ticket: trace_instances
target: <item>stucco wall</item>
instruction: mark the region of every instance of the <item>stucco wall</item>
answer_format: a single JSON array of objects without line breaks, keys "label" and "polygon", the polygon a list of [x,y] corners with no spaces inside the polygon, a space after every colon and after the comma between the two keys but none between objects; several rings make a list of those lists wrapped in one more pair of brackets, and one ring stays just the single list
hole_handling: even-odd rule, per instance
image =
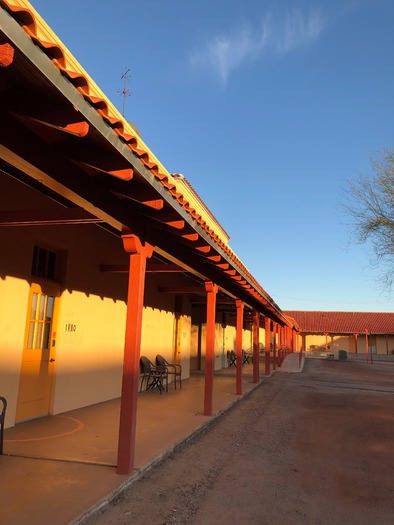
[{"label": "stucco wall", "polygon": [[19,378],[25,330],[25,315],[20,315],[21,310],[26,313],[29,289],[29,285],[26,281],[9,276],[1,276],[0,281],[0,360],[1,364],[0,373],[0,395],[7,399],[8,405],[6,416],[6,426],[12,426],[14,422],[19,383]]},{"label": "stucco wall", "polygon": [[[71,293],[67,291],[62,294],[58,330],[54,395],[53,406],[53,414],[92,404],[120,396],[123,358],[126,310],[126,302],[109,298],[102,298],[92,294],[88,295],[77,291]],[[66,329],[70,324],[73,328],[70,332]]]},{"label": "stucco wall", "polygon": [[[386,335],[369,336],[369,352],[373,347],[373,353],[384,355],[390,354],[393,355],[394,345],[394,336],[388,336],[386,340]],[[353,335],[347,336],[333,336],[329,335],[327,339],[330,352],[336,352],[339,350],[344,350],[351,353],[355,353],[355,343]],[[314,345],[318,347],[323,351],[325,350],[326,338],[324,335],[306,335],[306,351],[310,351]],[[357,353],[366,353],[366,340],[365,335],[360,334],[357,338]]]}]

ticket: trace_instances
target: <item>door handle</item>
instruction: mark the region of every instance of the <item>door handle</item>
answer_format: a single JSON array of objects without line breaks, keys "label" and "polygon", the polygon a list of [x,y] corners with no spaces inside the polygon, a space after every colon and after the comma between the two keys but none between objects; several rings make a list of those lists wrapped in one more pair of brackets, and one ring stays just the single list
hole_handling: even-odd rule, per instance
[{"label": "door handle", "polygon": [[48,361],[50,362],[54,362],[55,360],[56,359],[52,358]]}]

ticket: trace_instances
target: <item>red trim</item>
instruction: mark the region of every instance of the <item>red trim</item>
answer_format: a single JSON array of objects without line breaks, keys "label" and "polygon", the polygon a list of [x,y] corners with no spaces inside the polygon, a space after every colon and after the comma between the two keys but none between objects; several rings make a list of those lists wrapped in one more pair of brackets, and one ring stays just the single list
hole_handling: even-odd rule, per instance
[{"label": "red trim", "polygon": [[270,375],[270,357],[271,335],[271,321],[270,319],[266,317],[265,320],[265,375],[268,376]]},{"label": "red trim", "polygon": [[237,362],[236,371],[236,395],[242,395],[242,365],[243,361],[242,357],[242,349],[243,323],[244,303],[240,300],[236,300],[236,314],[237,312],[236,321],[236,364]]},{"label": "red trim", "polygon": [[6,43],[1,45],[0,46],[0,66],[3,67],[7,67],[13,62],[14,56],[14,49],[10,44]]},{"label": "red trim", "polygon": [[216,295],[219,287],[211,282],[206,282],[205,287],[207,294],[207,310],[206,333],[206,353],[205,376],[204,410],[204,415],[211,416],[213,412],[213,386],[214,364],[215,327],[216,301]]},{"label": "red trim", "polygon": [[253,343],[253,383],[259,383],[259,336],[260,316],[258,311],[254,310],[253,313],[252,331]]},{"label": "red trim", "polygon": [[142,317],[145,280],[146,259],[152,255],[154,249],[149,245],[143,246],[138,238],[134,235],[123,235],[124,249],[130,254],[129,278],[124,357],[124,364],[122,380],[120,419],[118,450],[117,470],[118,474],[128,474],[134,469],[137,413],[137,401],[139,382],[139,369]]}]

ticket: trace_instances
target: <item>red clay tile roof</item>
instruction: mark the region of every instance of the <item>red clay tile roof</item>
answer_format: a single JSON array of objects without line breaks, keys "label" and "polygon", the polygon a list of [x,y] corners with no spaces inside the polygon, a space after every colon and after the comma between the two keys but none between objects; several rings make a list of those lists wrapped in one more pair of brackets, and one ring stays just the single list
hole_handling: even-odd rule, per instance
[{"label": "red clay tile roof", "polygon": [[367,330],[371,334],[394,334],[394,313],[352,312],[318,311],[284,311],[284,314],[288,317],[294,318],[296,322],[300,325],[301,332],[312,333],[345,334],[362,333]]}]

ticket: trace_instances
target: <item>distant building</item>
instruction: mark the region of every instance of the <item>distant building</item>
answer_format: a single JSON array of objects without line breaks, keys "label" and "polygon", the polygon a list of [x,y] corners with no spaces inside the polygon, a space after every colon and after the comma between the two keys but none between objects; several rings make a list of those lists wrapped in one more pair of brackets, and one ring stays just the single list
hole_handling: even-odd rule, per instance
[{"label": "distant building", "polygon": [[285,314],[296,321],[300,329],[298,337],[298,347],[301,346],[305,352],[322,351],[328,351],[332,353],[342,350],[355,354],[363,354],[367,352],[378,355],[394,355],[394,313],[352,312],[318,311],[294,311],[286,310]]}]

